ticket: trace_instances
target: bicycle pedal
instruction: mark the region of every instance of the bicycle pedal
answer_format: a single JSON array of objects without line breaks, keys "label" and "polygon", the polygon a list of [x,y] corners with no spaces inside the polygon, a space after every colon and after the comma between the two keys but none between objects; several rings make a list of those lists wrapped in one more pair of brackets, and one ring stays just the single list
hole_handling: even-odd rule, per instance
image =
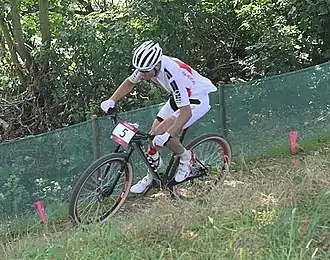
[{"label": "bicycle pedal", "polygon": [[200,166],[202,165],[196,164],[194,165],[193,165],[190,173],[189,176],[204,175],[203,171],[204,172],[205,171],[204,167]]},{"label": "bicycle pedal", "polygon": [[200,175],[199,171],[191,171],[187,178],[196,177]]}]

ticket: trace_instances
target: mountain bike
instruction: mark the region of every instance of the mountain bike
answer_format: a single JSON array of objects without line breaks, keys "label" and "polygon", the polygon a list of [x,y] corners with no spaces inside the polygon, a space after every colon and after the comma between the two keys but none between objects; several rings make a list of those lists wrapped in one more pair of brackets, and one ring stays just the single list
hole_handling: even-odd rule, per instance
[{"label": "mountain bike", "polygon": [[[179,164],[179,156],[172,152],[168,165],[163,172],[158,170],[145,150],[148,143],[153,136],[147,133],[140,131],[137,124],[126,121],[118,115],[118,112],[110,116],[116,126],[112,132],[112,139],[117,143],[117,147],[113,153],[107,154],[94,161],[83,173],[79,178],[74,186],[69,204],[69,217],[74,224],[97,222],[104,223],[118,211],[126,200],[133,181],[133,170],[132,153],[137,152],[140,156],[140,158],[152,174],[154,178],[153,182],[150,188],[157,188],[168,190],[173,198],[179,198],[193,196],[198,196],[200,192],[208,191],[211,188],[222,183],[229,169],[232,156],[231,147],[224,137],[217,133],[206,133],[194,139],[186,145],[186,149],[192,150],[196,156],[196,162],[192,167],[190,174],[183,182],[177,183],[174,178],[176,172]],[[189,128],[185,128],[180,136],[180,141],[183,142]]]}]

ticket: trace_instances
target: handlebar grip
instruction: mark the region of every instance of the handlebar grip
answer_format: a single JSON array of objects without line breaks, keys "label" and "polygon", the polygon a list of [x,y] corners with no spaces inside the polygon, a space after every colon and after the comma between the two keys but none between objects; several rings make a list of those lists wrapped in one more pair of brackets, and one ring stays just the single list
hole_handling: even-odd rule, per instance
[{"label": "handlebar grip", "polygon": [[109,108],[107,112],[107,114],[112,115],[116,115],[118,112],[117,108],[115,107],[111,108]]},{"label": "handlebar grip", "polygon": [[109,108],[107,112],[107,113],[110,117],[113,123],[113,124],[117,124],[117,115],[118,111],[116,107],[112,108]]}]

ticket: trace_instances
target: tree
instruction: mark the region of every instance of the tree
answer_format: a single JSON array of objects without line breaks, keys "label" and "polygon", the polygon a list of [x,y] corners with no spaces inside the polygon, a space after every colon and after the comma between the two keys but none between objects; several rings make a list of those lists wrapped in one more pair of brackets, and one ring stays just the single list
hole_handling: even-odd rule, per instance
[{"label": "tree", "polygon": [[[267,0],[217,1],[179,0],[175,1],[161,0],[127,1],[122,5],[110,0],[38,0],[9,0],[0,3],[0,117],[5,123],[0,120],[0,124],[6,131],[0,129],[4,139],[40,133],[89,119],[91,114],[100,113],[99,102],[106,97],[132,72],[131,57],[134,48],[147,39],[159,40],[166,54],[179,57],[216,83],[220,81],[230,83],[238,79],[245,81],[298,69],[325,61],[330,58],[330,18],[327,0],[319,0],[312,2],[308,0]],[[163,101],[167,94],[151,88],[150,84],[143,83],[133,93],[120,103],[122,111],[142,107]]]},{"label": "tree", "polygon": [[[17,0],[9,0],[11,2],[1,6],[0,19],[0,24],[3,37],[1,37],[2,44],[2,48],[7,49],[10,57],[11,64],[10,68],[13,76],[18,76],[20,83],[19,89],[5,89],[8,91],[15,93],[8,98],[3,98],[1,105],[6,112],[8,118],[6,120],[9,126],[8,130],[13,131],[18,127],[25,127],[28,133],[33,133],[24,122],[31,119],[29,117],[36,117],[39,112],[37,108],[38,104],[42,98],[40,94],[41,84],[41,77],[48,72],[48,63],[47,59],[39,60],[34,55],[36,50],[29,44],[29,40],[24,34],[22,26],[21,7]],[[50,27],[50,23],[48,9],[48,0],[39,0],[39,11],[38,9],[42,48],[48,51],[51,38]]]}]

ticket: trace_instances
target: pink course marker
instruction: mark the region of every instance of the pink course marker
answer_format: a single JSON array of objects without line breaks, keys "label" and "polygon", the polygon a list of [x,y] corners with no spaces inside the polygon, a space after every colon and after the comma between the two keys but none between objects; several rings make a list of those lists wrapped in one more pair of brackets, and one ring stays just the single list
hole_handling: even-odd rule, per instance
[{"label": "pink course marker", "polygon": [[290,144],[290,149],[292,153],[296,152],[297,140],[298,136],[298,132],[296,131],[291,131],[289,132]]},{"label": "pink course marker", "polygon": [[41,221],[45,224],[46,224],[46,216],[44,208],[44,205],[42,201],[36,201],[34,204],[35,207],[39,216],[40,216]]}]

